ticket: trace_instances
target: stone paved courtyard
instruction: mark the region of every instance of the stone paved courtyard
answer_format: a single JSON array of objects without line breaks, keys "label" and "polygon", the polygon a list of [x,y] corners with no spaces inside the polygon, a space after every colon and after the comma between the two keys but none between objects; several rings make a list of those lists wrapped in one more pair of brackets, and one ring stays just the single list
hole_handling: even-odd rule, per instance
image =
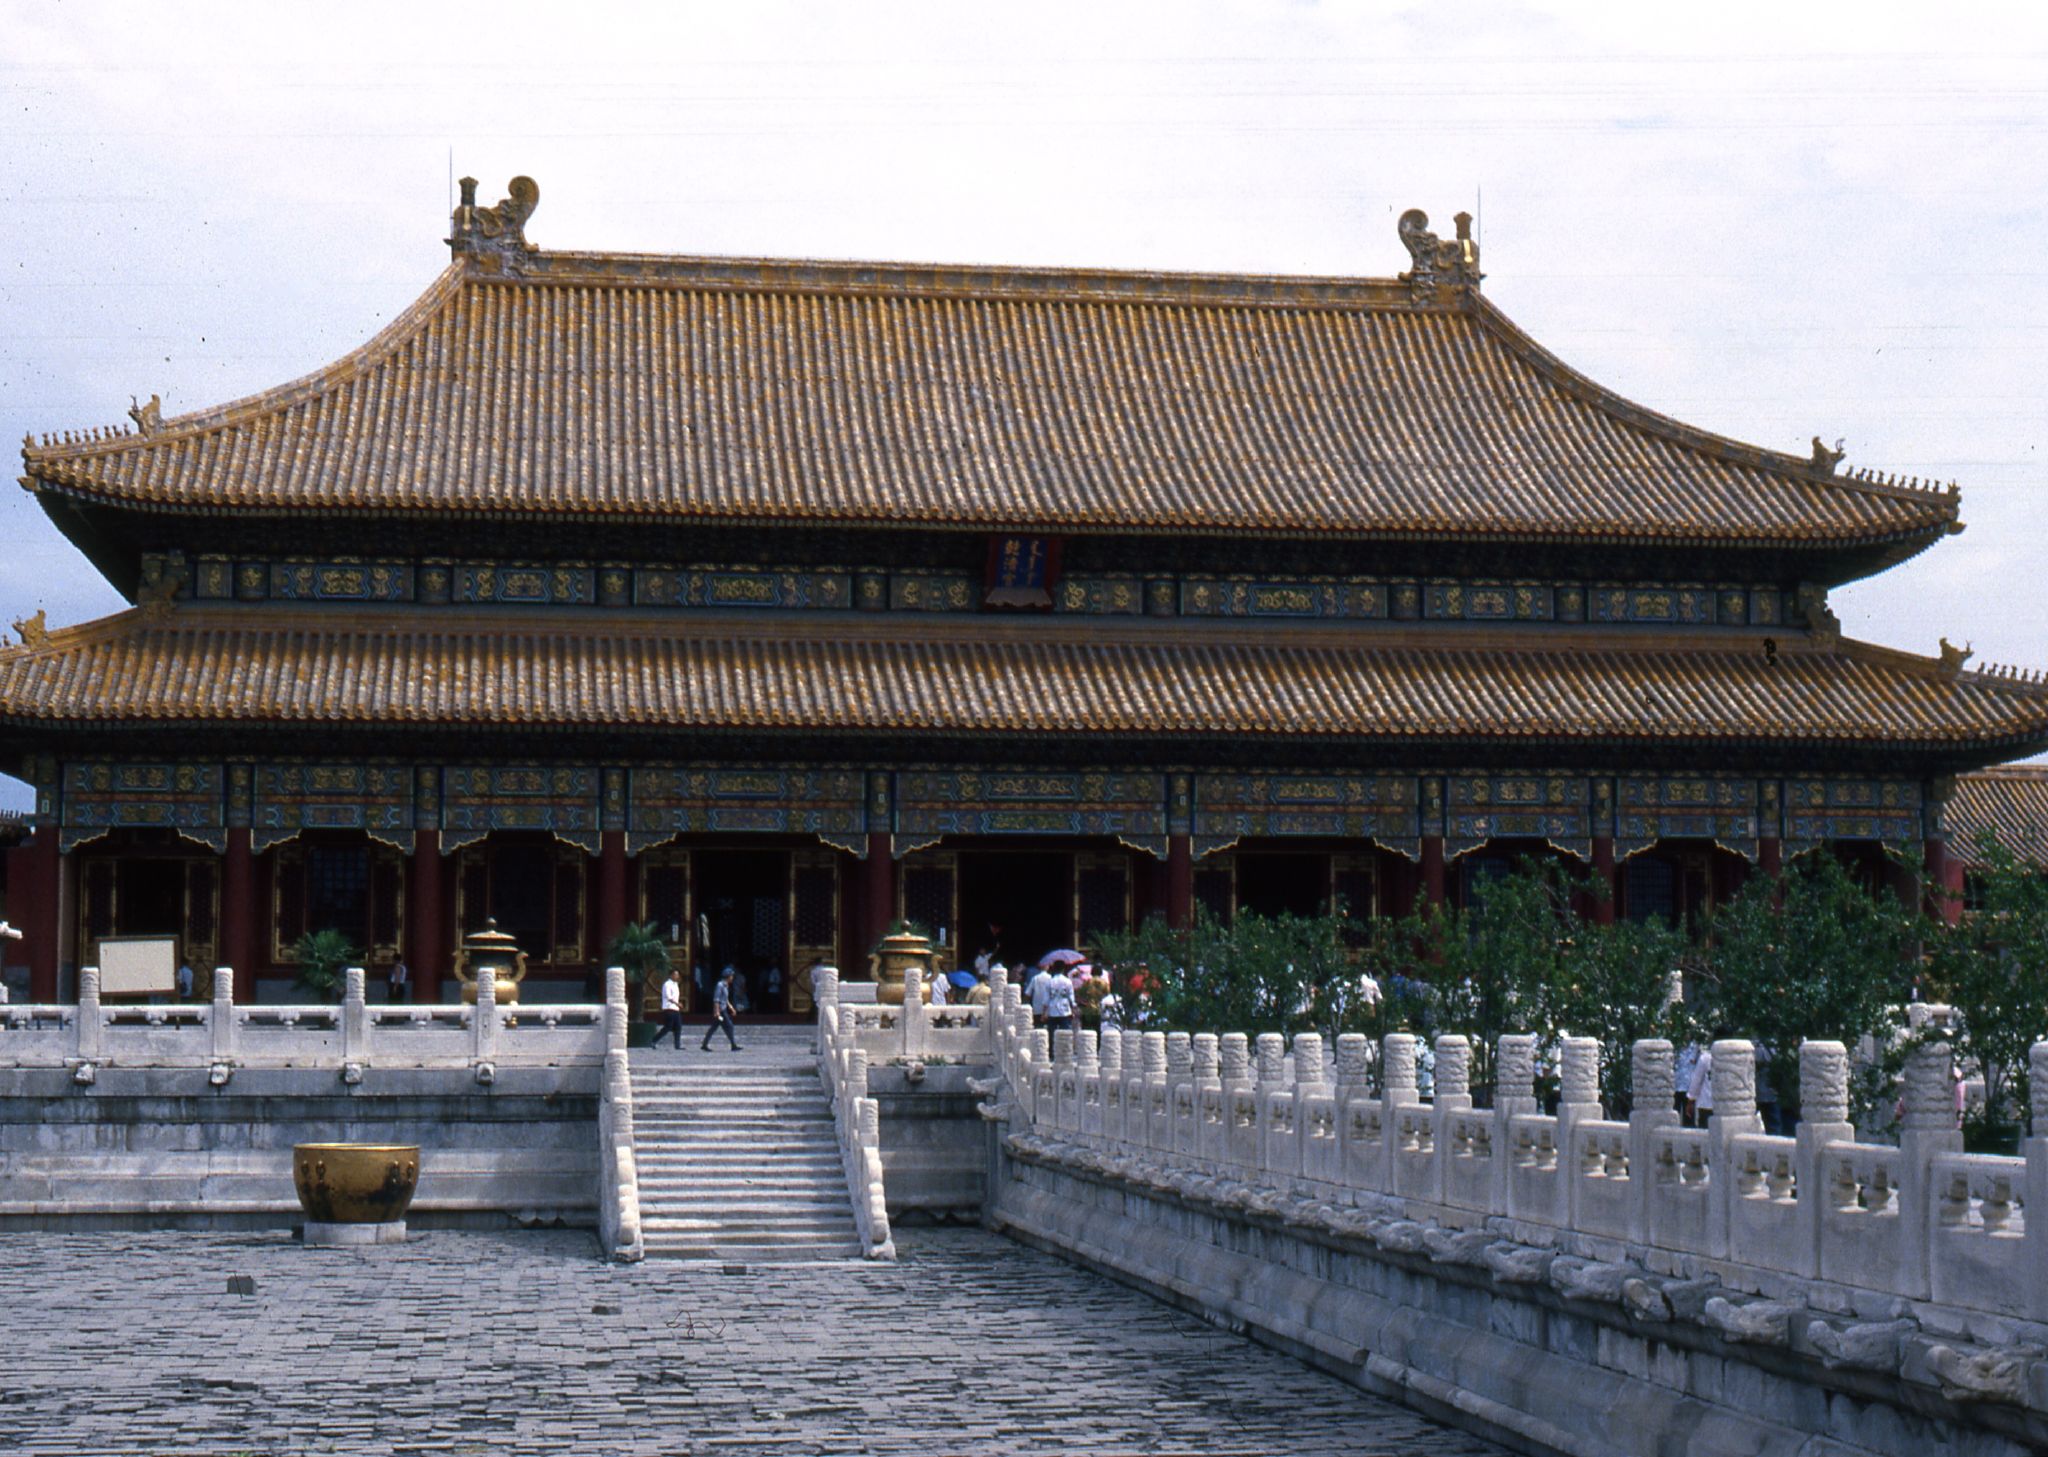
[{"label": "stone paved courtyard", "polygon": [[[1013,1453],[1390,1454],[1473,1457],[1499,1449],[1440,1427],[1123,1288],[977,1230],[904,1230],[899,1264],[760,1267],[743,1274],[678,1263],[607,1267],[582,1233],[421,1234],[399,1251],[304,1250],[283,1234],[174,1233],[5,1235],[0,1294],[13,1353],[0,1406],[0,1451],[11,1453],[461,1453]],[[253,1278],[254,1294],[230,1293],[233,1276]],[[1062,1373],[1063,1392],[1047,1397],[1047,1373]]]}]

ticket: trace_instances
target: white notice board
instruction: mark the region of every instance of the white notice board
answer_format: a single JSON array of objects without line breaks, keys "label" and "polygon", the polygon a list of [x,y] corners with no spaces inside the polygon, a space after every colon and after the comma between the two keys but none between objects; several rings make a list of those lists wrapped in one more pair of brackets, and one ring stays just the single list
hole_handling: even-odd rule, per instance
[{"label": "white notice board", "polygon": [[172,936],[101,937],[98,942],[101,996],[174,995],[176,991],[177,938]]}]

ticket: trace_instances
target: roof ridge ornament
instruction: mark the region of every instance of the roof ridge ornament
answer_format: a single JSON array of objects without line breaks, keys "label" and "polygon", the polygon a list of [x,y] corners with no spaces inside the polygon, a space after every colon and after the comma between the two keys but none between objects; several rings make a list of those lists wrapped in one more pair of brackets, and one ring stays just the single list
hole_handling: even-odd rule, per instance
[{"label": "roof ridge ornament", "polygon": [[1812,453],[1809,465],[1814,475],[1831,476],[1844,457],[1845,438],[1838,438],[1832,449],[1825,445],[1820,436],[1816,435],[1811,440]]},{"label": "roof ridge ornament", "polygon": [[520,174],[509,181],[507,197],[494,207],[483,208],[476,206],[476,178],[460,178],[461,201],[452,215],[449,245],[454,255],[475,257],[485,270],[514,272],[538,250],[525,239],[523,225],[538,207],[539,188],[532,178]]},{"label": "roof ridge ornament", "polygon": [[1479,247],[1471,235],[1472,214],[1463,211],[1455,215],[1456,237],[1445,241],[1429,230],[1427,214],[1420,208],[1411,208],[1400,216],[1396,228],[1414,263],[1409,272],[1398,275],[1399,281],[1409,283],[1413,302],[1419,305],[1435,302],[1448,290],[1476,288],[1483,276],[1479,267]]},{"label": "roof ridge ornament", "polygon": [[1958,648],[1944,636],[1939,639],[1940,665],[1944,673],[1951,678],[1959,676],[1968,660],[1973,656],[1973,645],[1969,644]]}]

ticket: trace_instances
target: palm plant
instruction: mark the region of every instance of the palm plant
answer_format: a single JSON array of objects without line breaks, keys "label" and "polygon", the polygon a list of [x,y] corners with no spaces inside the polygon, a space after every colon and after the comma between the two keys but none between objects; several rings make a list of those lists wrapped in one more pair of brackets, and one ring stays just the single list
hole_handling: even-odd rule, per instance
[{"label": "palm plant", "polygon": [[362,953],[343,932],[332,928],[303,934],[293,946],[293,955],[299,965],[299,982],[322,997],[338,997],[344,989],[346,967],[361,964]]},{"label": "palm plant", "polygon": [[649,976],[666,970],[671,962],[669,946],[657,929],[656,922],[650,921],[638,923],[627,923],[612,939],[607,948],[608,964],[623,967],[629,982],[637,986],[643,984]]}]

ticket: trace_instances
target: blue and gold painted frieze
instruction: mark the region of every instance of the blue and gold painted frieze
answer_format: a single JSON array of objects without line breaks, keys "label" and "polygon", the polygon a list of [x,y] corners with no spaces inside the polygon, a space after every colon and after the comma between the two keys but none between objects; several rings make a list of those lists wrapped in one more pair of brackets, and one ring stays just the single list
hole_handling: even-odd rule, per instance
[{"label": "blue and gold painted frieze", "polygon": [[600,845],[600,773],[595,767],[527,766],[449,766],[442,773],[442,851],[446,853],[500,830],[542,831],[596,854]]},{"label": "blue and gold painted frieze", "polygon": [[1667,839],[1708,839],[1755,861],[1761,831],[1759,782],[1754,777],[1708,774],[1672,775],[1624,775],[1619,778],[1614,836],[1617,857],[1626,858]]},{"label": "blue and gold painted frieze", "polygon": [[857,855],[864,855],[868,821],[865,808],[866,776],[858,768],[796,769],[773,767],[670,765],[634,768],[627,773],[626,846],[629,855],[678,836],[709,833],[807,834]]},{"label": "blue and gold painted frieze", "polygon": [[1415,859],[1421,851],[1416,776],[1388,774],[1379,775],[1241,773],[1193,775],[1192,848],[1197,858],[1222,850],[1244,838],[1340,838],[1369,840]]},{"label": "blue and gold painted frieze", "polygon": [[1919,842],[1924,832],[1924,790],[1917,781],[1814,776],[1783,780],[1783,839],[1788,857],[1834,840],[1873,841],[1900,847]]},{"label": "blue and gold painted frieze", "polygon": [[252,813],[252,847],[258,852],[310,830],[332,829],[361,830],[376,839],[406,850],[412,849],[415,814],[415,775],[408,765],[353,763],[267,763],[255,765]]},{"label": "blue and gold painted frieze", "polygon": [[1459,773],[1446,776],[1445,854],[1449,859],[1469,852],[1496,838],[1542,839],[1583,859],[1591,858],[1591,782],[1585,775],[1558,773]]},{"label": "blue and gold painted frieze", "polygon": [[[249,562],[202,556],[189,569],[182,557],[151,556],[144,570],[179,580],[178,594],[209,601],[264,600],[565,606],[969,612],[980,609],[984,583],[975,573],[935,569],[885,570],[851,565],[801,568],[709,563],[689,565],[328,560]],[[1774,626],[1803,621],[1792,594],[1776,586],[1693,583],[1595,583],[1494,579],[1391,579],[1322,576],[1184,575],[1081,571],[1063,575],[1052,597],[1055,611],[1080,615],[1416,622],[1539,623],[1699,627]]]},{"label": "blue and gold painted frieze", "polygon": [[1164,859],[1167,849],[1167,776],[1158,773],[1056,772],[1016,770],[956,771],[899,772],[895,786],[895,853],[899,856],[956,835],[1109,836]]},{"label": "blue and gold painted frieze", "polygon": [[59,794],[59,849],[66,852],[112,831],[122,829],[168,829],[224,854],[226,848],[225,789],[226,767],[220,763],[143,763],[71,762],[63,765]]}]

